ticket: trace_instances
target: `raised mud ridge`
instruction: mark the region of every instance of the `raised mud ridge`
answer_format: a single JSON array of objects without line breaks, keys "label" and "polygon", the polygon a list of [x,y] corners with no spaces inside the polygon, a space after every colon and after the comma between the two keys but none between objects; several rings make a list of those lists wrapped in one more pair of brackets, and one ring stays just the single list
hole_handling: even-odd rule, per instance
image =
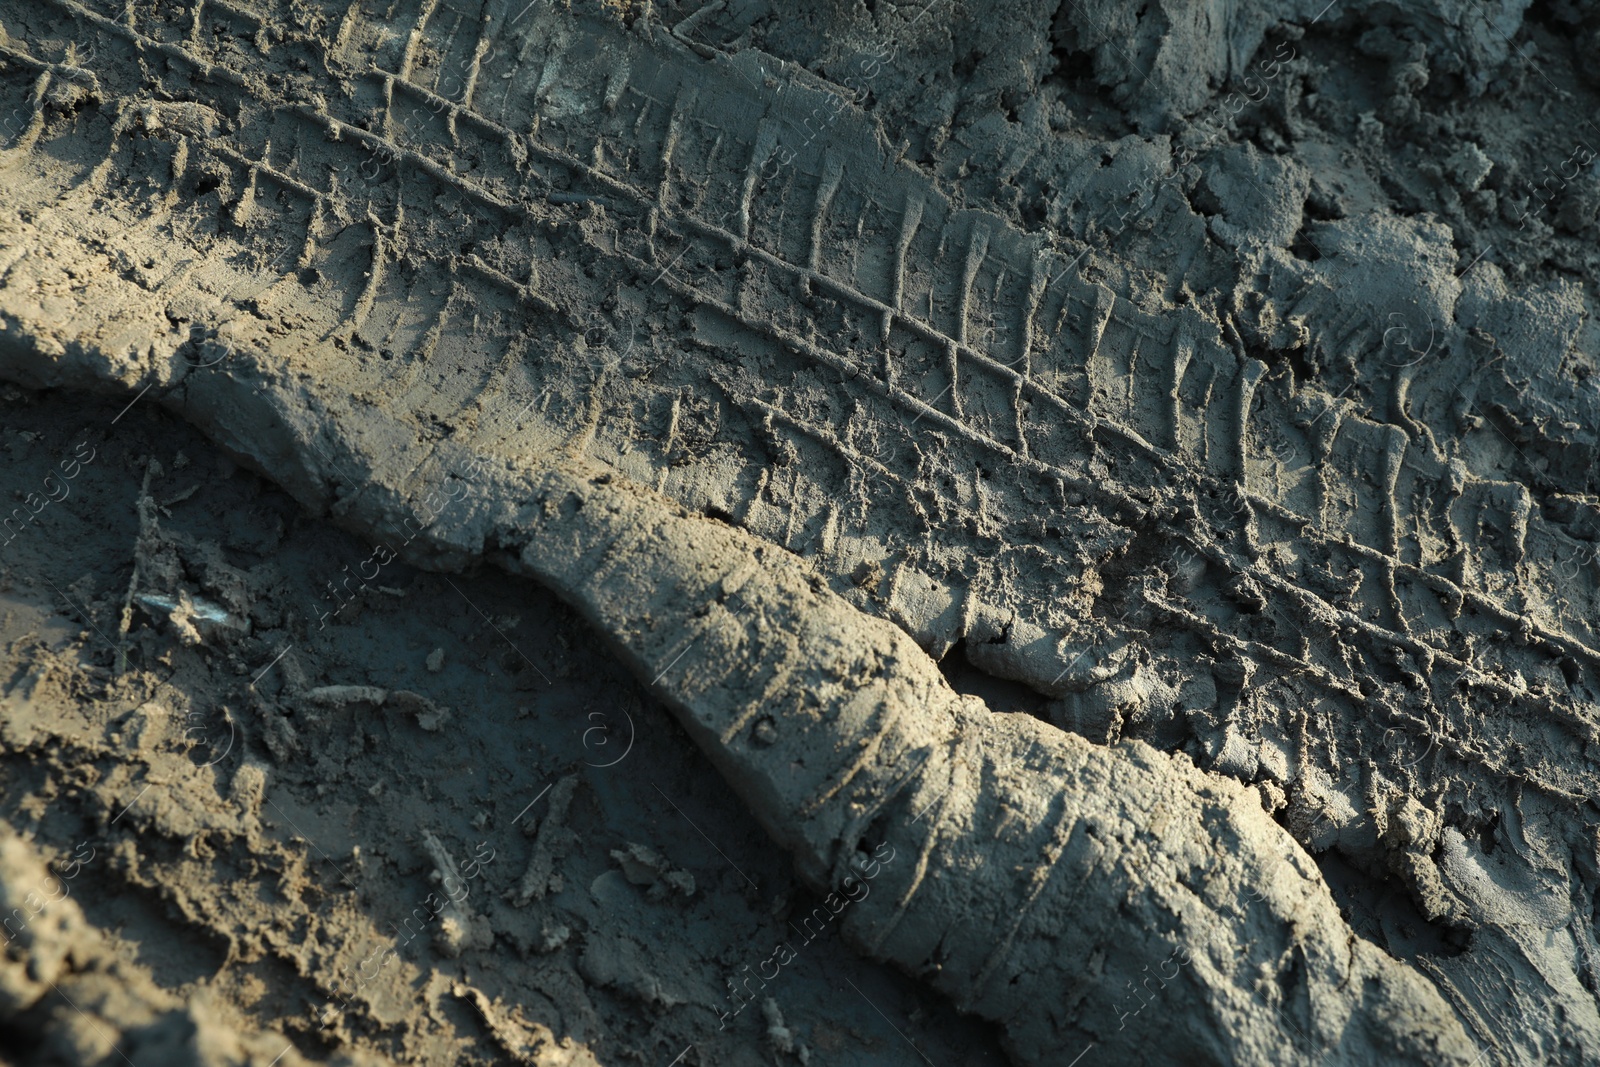
[{"label": "raised mud ridge", "polygon": [[[950,202],[827,83],[759,53],[701,55],[659,26],[500,2],[454,11],[436,3],[200,3],[0,3],[0,85],[19,118],[0,155],[0,297],[7,375],[24,383],[146,386],[301,497],[372,533],[397,530],[422,494],[471,476],[462,514],[418,540],[446,564],[494,552],[544,576],[509,471],[547,469],[555,445],[803,557],[832,593],[901,626],[937,658],[962,641],[970,660],[1055,697],[1058,722],[1099,742],[1137,736],[1264,788],[1303,843],[1404,878],[1426,917],[1476,931],[1475,951],[1422,964],[1477,1042],[1565,1056],[1598,1037],[1591,923],[1494,912],[1470,838],[1508,804],[1529,821],[1592,822],[1596,717],[1595,545],[1600,516],[1586,498],[1548,499],[1432,431],[1492,400],[1493,341],[1452,335],[1456,359],[1399,366],[1369,406],[1316,389],[1257,357],[1199,309],[1172,305],[1183,265],[1157,285]],[[998,843],[1094,867],[1068,796]],[[793,830],[796,814],[747,781],[746,798],[819,881],[864,826],[819,845]],[[1577,871],[1561,892],[1594,897],[1596,842],[1591,826],[1525,846]],[[959,750],[956,705],[933,689],[912,703],[927,722],[900,746]],[[1197,1026],[1237,1039],[1226,997],[1233,957],[1195,985]],[[1046,729],[1016,724],[987,728],[1072,754],[1059,774],[1094,776],[1108,755]],[[692,723],[703,713],[671,671],[709,670],[691,649],[675,667],[634,652]],[[933,980],[985,1014],[986,981],[1022,953]],[[1346,363],[1386,324],[1354,318],[1319,343]],[[1107,1019],[1051,999],[1054,1026],[1115,1041]],[[878,945],[918,972],[938,967],[937,937]],[[1147,784],[1170,759],[1133,745],[1115,758]],[[1026,785],[979,759],[994,781],[971,792],[980,808]],[[1278,312],[1289,323],[1336,299],[1312,285]],[[1093,938],[1129,935],[1091,929],[1050,967],[1090,966]],[[972,835],[969,811],[948,826],[950,857],[977,855]],[[633,648],[623,624],[570,584],[562,588]],[[1219,930],[1256,921],[1205,893]],[[1187,834],[1198,833],[1202,794],[1179,790]],[[1051,1040],[1021,1026],[1012,1041],[1031,1058]],[[1220,779],[1183,771],[1195,788],[1233,797]],[[1239,887],[1276,879],[1242,858]],[[1519,1037],[1535,1018],[1558,1043]],[[1297,966],[1280,939],[1275,974]],[[1151,832],[1150,813],[1114,817]]]},{"label": "raised mud ridge", "polygon": [[[353,414],[343,397],[322,395],[330,424],[294,424],[309,394],[241,351],[249,372],[194,381],[186,413],[214,433],[231,426],[230,445],[290,485],[305,484],[297,457],[312,451],[331,470],[366,469],[365,491],[345,501],[343,517],[352,527],[444,557],[485,550],[505,568],[545,582],[612,638],[626,662],[653,687],[815,889],[860,898],[841,923],[854,944],[921,977],[964,1009],[999,1023],[1017,1062],[1042,1065],[1089,1048],[1117,1063],[1145,1062],[1153,1034],[1126,1021],[1147,996],[1161,999],[1163,1041],[1180,1041],[1188,1063],[1267,1066],[1310,1055],[1332,1065],[1401,1062],[1467,1066],[1478,1053],[1446,1002],[1424,977],[1350,932],[1319,873],[1248,788],[1135,740],[1104,748],[1020,714],[998,714],[950,689],[936,665],[897,625],[865,615],[831,592],[808,563],[714,519],[690,513],[564,445],[531,457],[532,468],[515,473],[487,436],[481,448],[403,438],[391,422],[362,442],[337,432]],[[23,378],[59,370],[48,357],[23,358],[11,366]],[[428,487],[418,500],[405,497],[413,473]],[[493,422],[499,432],[516,430],[516,416]]]},{"label": "raised mud ridge", "polygon": [[1129,989],[1161,1000],[1166,1034],[1195,1063],[1268,1064],[1311,1054],[1331,1063],[1472,1061],[1477,1052],[1428,981],[1349,933],[1320,875],[1247,789],[1133,740],[1103,749],[1022,714],[991,714],[981,701],[951,692],[935,665],[897,626],[864,616],[827,590],[810,567],[741,532],[681,511],[597,464],[553,457],[525,484],[516,518],[501,534],[510,566],[554,587],[617,641],[641,677],[651,678],[690,732],[815,887],[850,892],[866,870],[884,881],[845,921],[847,933],[867,951],[919,974],[962,1008],[999,1022],[1019,1063],[1060,1063],[1080,1045],[1123,1063],[1148,1060],[1151,1035],[1127,1024]]}]

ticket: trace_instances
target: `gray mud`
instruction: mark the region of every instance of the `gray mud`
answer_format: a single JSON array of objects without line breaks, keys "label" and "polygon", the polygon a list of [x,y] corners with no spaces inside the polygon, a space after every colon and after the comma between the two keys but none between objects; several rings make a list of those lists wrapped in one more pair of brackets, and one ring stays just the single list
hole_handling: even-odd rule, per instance
[{"label": "gray mud", "polygon": [[[214,479],[173,502],[183,472],[153,445],[102,476],[64,430],[47,468],[16,475],[18,543],[69,511],[65,463],[104,481],[89,584],[29,610],[54,641],[15,648],[17,678],[58,678],[37,700],[14,680],[6,819],[21,831],[66,780],[64,738],[35,724],[67,713],[110,724],[98,690],[147,684],[158,664],[221,656],[230,677],[196,674],[190,705],[218,706],[261,777],[192,800],[293,794],[339,849],[402,850],[405,883],[285,894],[247,922],[268,945],[338,919],[352,930],[431,891],[429,954],[396,997],[329,1036],[289,1009],[303,988],[332,989],[337,956],[256,947],[280,969],[234,980],[235,949],[150,988],[214,988],[240,1033],[288,1032],[307,1057],[347,1047],[428,1061],[471,1053],[716,1062],[1000,1055],[1018,1062],[1371,1062],[1590,1063],[1600,1054],[1596,742],[1600,628],[1595,152],[1594,15],[1570,3],[812,5],[486,4],[92,3],[0,4],[5,133],[0,161],[0,373],[25,388],[110,393],[106,415],[77,420],[109,444],[137,419],[186,419],[223,455],[282,487],[266,511]],[[977,775],[934,817],[911,882],[844,912],[845,939],[921,984],[838,951],[789,990],[740,977],[777,960],[756,929],[809,893],[837,902],[857,846],[893,842],[939,753]],[[181,848],[193,865],[100,890],[151,894],[201,929],[230,929],[196,900],[235,898],[296,843],[213,813],[235,873],[224,875],[177,816],[150,812],[117,854]],[[445,616],[486,644],[533,603],[595,690],[519,720],[538,653],[462,655],[426,634]],[[483,905],[465,874],[516,787],[564,813],[523,839]],[[375,799],[384,768],[408,763],[452,782],[459,813],[436,827]],[[670,783],[596,799],[649,778],[580,770],[583,744],[615,743],[619,705]],[[847,775],[803,797],[784,787],[788,724],[819,719],[800,752]],[[736,598],[757,576],[803,574],[814,589],[746,619]],[[76,576],[70,540],[37,537],[16,567]],[[858,739],[850,717],[882,684],[915,692]],[[589,620],[579,623],[536,587],[435,576],[487,566],[537,579]],[[106,766],[153,765],[121,727],[96,752]],[[907,641],[885,668],[815,650]],[[1141,994],[1143,968],[1181,957],[1210,960]],[[563,503],[575,492],[632,518],[616,529]],[[80,818],[107,828],[123,794],[91,793]],[[128,943],[157,959],[182,935],[154,926]],[[561,723],[566,750],[525,751],[541,722]],[[305,600],[283,585],[294,558],[316,576]],[[425,609],[380,638],[360,624]]]},{"label": "gray mud", "polygon": [[[812,1056],[852,1065],[890,1062],[913,1053],[873,1006],[916,1024],[916,1047],[947,1062],[1004,1063],[989,1029],[950,1015],[937,995],[848,951],[836,920],[805,922],[825,900],[807,889],[667,712],[604,649],[604,640],[540,586],[501,574],[442,575],[419,570],[319,521],[180,422],[150,407],[94,404],[61,393],[6,396],[6,497],[50,485],[61,497],[4,547],[4,824],[0,869],[13,952],[0,976],[0,1040],[13,1062],[122,1062],[113,1046],[136,1063],[274,1063],[374,1063],[524,1062],[546,1065],[668,1061],[771,1064],[778,1048],[751,977],[781,941],[796,952],[768,992]],[[135,565],[141,593],[221,606],[239,626],[187,641],[165,609],[134,606],[126,636],[118,631]],[[154,523],[141,532],[141,491]]]}]

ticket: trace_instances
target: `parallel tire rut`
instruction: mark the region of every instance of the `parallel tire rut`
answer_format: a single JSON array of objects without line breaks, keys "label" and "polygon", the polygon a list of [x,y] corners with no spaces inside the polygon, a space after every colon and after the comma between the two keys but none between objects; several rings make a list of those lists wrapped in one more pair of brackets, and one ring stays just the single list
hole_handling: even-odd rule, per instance
[{"label": "parallel tire rut", "polygon": [[[937,657],[962,643],[972,662],[1047,693],[1055,721],[1101,742],[1137,735],[1231,775],[1289,786],[1291,829],[1364,860],[1389,852],[1436,918],[1452,911],[1425,850],[1370,825],[1371,796],[1341,774],[1352,763],[1468,822],[1527,789],[1570,809],[1592,803],[1600,766],[1581,756],[1596,739],[1600,510],[1550,495],[1436,439],[1412,400],[1470,413],[1494,353],[1461,336],[1459,360],[1400,369],[1365,402],[1320,391],[1195,308],[1162,309],[1143,283],[990,213],[963,208],[882,139],[873,123],[812,74],[753,52],[702,57],[659,26],[492,0],[451,11],[430,0],[163,4],[138,0],[47,0],[0,49],[0,85],[27,121],[0,149],[0,172],[47,179],[4,183],[0,203],[22,220],[0,253],[1,289],[87,204],[132,220],[85,241],[79,254],[109,259],[171,327],[143,359],[163,387],[226,370],[234,344],[269,336],[289,376],[337,356],[360,401],[404,414],[442,440],[477,435],[503,408],[518,412],[527,449],[556,438],[669,495],[805,557],[856,606],[896,621]],[[83,332],[108,351],[149,337],[149,306],[75,293]],[[1319,342],[1335,363],[1372,344],[1380,324],[1358,322]],[[173,236],[167,262],[133,254],[151,232]],[[77,168],[66,145],[93,145],[99,164]],[[262,73],[266,56],[289,56],[297,74]],[[1162,662],[1185,663],[1184,684],[1165,683]],[[1162,649],[1143,639],[1157,627],[1180,634]]]},{"label": "parallel tire rut", "polygon": [[[756,61],[686,59],[645,22],[635,36],[596,23],[562,22],[609,61],[566,70],[556,90],[550,68],[577,52],[564,42],[541,61],[537,34],[502,40],[492,3],[476,19],[434,19],[429,4],[401,34],[350,5],[329,41],[298,43],[335,77],[321,107],[275,103],[227,57],[204,51],[194,9],[51,0],[93,38],[99,71],[5,50],[8,65],[34,74],[33,119],[7,155],[39,151],[51,87],[91,80],[125,101],[144,91],[237,118],[226,135],[168,120],[155,140],[150,118],[121,110],[105,150],[110,169],[133,173],[137,153],[168,154],[171,183],[150,223],[215,187],[208,166],[226,172],[221,236],[291,233],[299,255],[273,263],[283,279],[356,277],[342,321],[323,338],[399,358],[379,387],[448,418],[480,391],[437,374],[443,336],[484,354],[454,360],[479,379],[508,335],[534,370],[565,368],[526,338],[544,316],[622,347],[627,302],[674,296],[703,338],[698,381],[716,383],[729,414],[784,428],[781,449],[818,456],[797,478],[746,444],[731,486],[694,476],[710,440],[677,457],[652,444],[655,419],[634,417],[632,441],[597,439],[596,450],[649,455],[655,481],[694,507],[717,506],[844,579],[885,546],[905,560],[894,587],[930,580],[940,591],[916,604],[860,598],[905,623],[936,652],[962,638],[976,613],[1028,611],[996,577],[1043,556],[1071,584],[1103,560],[1036,528],[1039,502],[1094,505],[1113,544],[1136,524],[1152,524],[1168,558],[1203,558],[1215,577],[1183,592],[1141,589],[1141,613],[1189,626],[1224,656],[1335,699],[1373,705],[1380,718],[1408,731],[1419,710],[1464,701],[1502,727],[1553,721],[1587,744],[1597,724],[1561,698],[1505,680],[1495,638],[1512,635],[1564,689],[1590,686],[1599,657],[1591,621],[1494,596],[1527,581],[1554,590],[1562,563],[1584,556],[1588,531],[1533,511],[1526,487],[1477,476],[1422,435],[1366,417],[1354,404],[1267,378],[1263,363],[1237,355],[1198,312],[1155,316],[1072,265],[1072,258],[982,212],[955,210],[927,178],[890,160],[858,114],[839,110],[820,146],[806,135],[825,89],[791,85],[774,99]],[[1094,684],[1098,665],[1077,655],[1071,616],[1049,601],[1015,625],[1013,674],[1056,694]],[[1274,566],[1284,542],[1357,586],[1339,599],[1318,588],[1307,568]],[[275,18],[211,3],[203,16],[265,45]],[[1531,784],[1569,798],[1592,794],[1593,772],[1573,782],[1551,767],[1530,774]],[[986,535],[987,567],[939,550],[973,527]],[[328,140],[348,147],[333,173],[300,161]],[[1442,739],[1458,758],[1495,770],[1493,757],[1466,738]],[[122,87],[114,79],[142,54],[166,73]],[[463,340],[458,324],[488,312],[507,327]],[[458,233],[447,249],[424,237],[428,212]],[[598,383],[599,422],[627,428]],[[1276,593],[1261,608],[1230,594],[1253,585]],[[909,495],[921,520],[909,529],[891,504]],[[54,126],[54,136],[95,136],[82,122]],[[930,613],[929,600],[959,605],[956,622]],[[778,148],[798,141],[793,165],[776,166]],[[84,180],[104,194],[105,164]],[[517,113],[533,116],[526,132],[505,123]],[[514,58],[539,73],[510,79]]]}]

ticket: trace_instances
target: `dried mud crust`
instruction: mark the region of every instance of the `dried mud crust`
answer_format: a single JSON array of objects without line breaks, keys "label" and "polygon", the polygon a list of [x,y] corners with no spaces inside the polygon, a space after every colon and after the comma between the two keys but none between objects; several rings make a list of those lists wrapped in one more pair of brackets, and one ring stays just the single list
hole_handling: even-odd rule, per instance
[{"label": "dried mud crust", "polygon": [[[1570,345],[1569,307],[1539,307],[1470,274],[1438,316],[1450,360],[1400,360],[1351,396],[1269,350],[1249,348],[1205,310],[1177,305],[1180,284],[1017,230],[996,214],[957,208],[825,82],[757,52],[704,57],[653,22],[490,4],[470,14],[429,4],[221,6],[52,4],[6,13],[8,87],[25,120],[9,147],[5,313],[12,337],[68,366],[162,388],[180,405],[186,377],[227,374],[244,348],[274,352],[271,375],[305,376],[308,398],[332,388],[434,440],[478,435],[493,416],[519,420],[490,450],[505,458],[562,439],[684,503],[810,558],[838,593],[900,624],[937,657],[961,644],[971,662],[1056,697],[1048,717],[1097,741],[1137,736],[1252,783],[1308,848],[1337,851],[1367,877],[1395,874],[1446,940],[1468,931],[1477,950],[1446,957],[1430,939],[1379,931],[1393,952],[1413,953],[1480,1034],[1514,1035],[1526,1016],[1549,1021],[1528,1048],[1567,1057],[1595,1034],[1593,765],[1596,589],[1592,446],[1565,447],[1559,408],[1528,420],[1505,368],[1521,364],[1491,336],[1448,327],[1460,306],[1511,325],[1508,343]],[[1330,367],[1355,366],[1389,323],[1357,313],[1318,341]],[[1476,968],[1493,944],[1555,992],[1538,1000],[1488,986]],[[1277,296],[1279,333],[1336,302],[1331,285],[1315,279]],[[362,484],[305,457],[302,497],[359,496]],[[1509,911],[1490,898],[1500,863],[1531,879]],[[1385,237],[1380,218],[1343,227],[1350,244]],[[64,233],[96,205],[123,216]],[[223,444],[245,451],[239,429],[215,425]],[[1572,904],[1553,912],[1532,902],[1541,892]]]}]

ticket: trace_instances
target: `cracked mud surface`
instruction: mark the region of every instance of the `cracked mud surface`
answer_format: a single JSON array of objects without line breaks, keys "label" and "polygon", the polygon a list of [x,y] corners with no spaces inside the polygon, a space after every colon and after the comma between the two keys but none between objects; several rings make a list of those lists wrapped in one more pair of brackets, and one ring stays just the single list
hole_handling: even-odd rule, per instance
[{"label": "cracked mud surface", "polygon": [[[964,994],[943,953],[1005,931],[963,928],[928,950],[860,937],[879,904],[842,909],[845,938],[924,983],[819,942],[756,996],[742,976],[775,960],[768,931],[839,891],[719,739],[695,735],[702,653],[656,662],[644,631],[701,625],[662,599],[639,630],[535,557],[537,472],[570,455],[802,561],[828,595],[901,628],[964,690],[1046,723],[1050,746],[1171,753],[1224,796],[1241,782],[1332,893],[1328,922],[1422,992],[1380,1028],[1354,993],[1319,1002],[1317,952],[1252,936],[1253,861],[1215,860],[1233,895],[1174,928],[1159,871],[1125,921],[1194,949],[1225,933],[1263,953],[1260,1003],[1229,1016],[1250,964],[1190,968],[1165,997],[1195,994],[1196,1062],[1360,1061],[1363,1033],[1432,1034],[1460,1061],[1586,1063],[1598,1049],[1595,805],[1597,558],[1594,87],[1581,62],[1598,29],[1578,5],[1385,4],[872,6],[662,5],[92,3],[0,4],[6,131],[0,232],[0,372],[23,387],[5,407],[19,533],[8,544],[7,822],[58,865],[85,843],[84,917],[114,940],[61,959],[129,958],[139,1004],[97,1009],[104,1034],[284,1033],[301,1054],[599,1062],[939,1061],[1067,1062],[1086,1046],[1106,1062],[1173,1062],[1104,931],[1074,959],[1016,965],[1011,1001]],[[17,1000],[30,1057],[108,1055],[51,997]],[[959,864],[928,844],[927,906],[956,931]],[[441,575],[483,562],[543,580],[599,627],[593,631],[535,585]],[[430,928],[410,957],[376,932],[417,898]],[[202,988],[204,1017],[156,1024],[174,991]],[[328,1022],[342,968],[380,974]],[[785,753],[783,717],[753,717],[754,745]],[[1011,863],[1005,817],[980,865]],[[284,489],[246,491],[236,460]],[[511,816],[546,785],[523,834]]]}]

